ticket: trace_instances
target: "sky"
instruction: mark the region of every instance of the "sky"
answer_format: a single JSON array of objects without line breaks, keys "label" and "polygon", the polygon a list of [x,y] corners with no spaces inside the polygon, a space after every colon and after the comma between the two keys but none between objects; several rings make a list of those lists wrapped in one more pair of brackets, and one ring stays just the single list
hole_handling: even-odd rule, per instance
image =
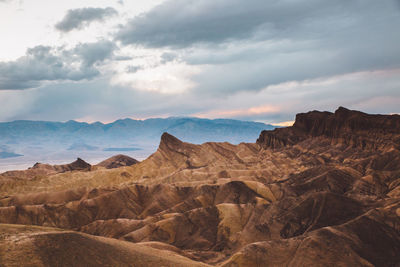
[{"label": "sky", "polygon": [[0,121],[25,120],[65,121],[69,120],[110,122],[122,118],[144,119],[157,117],[188,116],[207,118],[227,118],[258,121],[283,125],[290,124],[296,113],[317,110],[333,111],[340,106],[371,113],[400,114],[400,0],[245,0],[148,0],[144,1],[78,0],[61,1],[47,0],[0,0]]}]

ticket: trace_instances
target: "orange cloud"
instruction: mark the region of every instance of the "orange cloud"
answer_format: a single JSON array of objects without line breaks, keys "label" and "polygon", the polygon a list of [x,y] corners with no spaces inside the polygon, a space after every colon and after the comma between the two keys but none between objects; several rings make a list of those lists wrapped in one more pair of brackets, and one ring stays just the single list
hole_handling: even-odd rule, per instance
[{"label": "orange cloud", "polygon": [[273,123],[273,125],[277,126],[286,127],[293,126],[293,125],[295,121],[285,121],[283,122],[277,123]]},{"label": "orange cloud", "polygon": [[269,105],[265,105],[267,106],[262,106],[252,107],[245,109],[220,110],[213,110],[205,112],[193,114],[192,115],[197,117],[204,118],[219,118],[248,116],[252,115],[267,114],[279,112],[280,110],[278,107]]}]

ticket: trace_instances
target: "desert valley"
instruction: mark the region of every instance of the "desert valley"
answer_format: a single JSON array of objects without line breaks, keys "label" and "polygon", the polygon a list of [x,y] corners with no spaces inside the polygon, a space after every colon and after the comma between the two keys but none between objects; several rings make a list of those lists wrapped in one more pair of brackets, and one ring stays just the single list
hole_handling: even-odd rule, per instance
[{"label": "desert valley", "polygon": [[93,166],[80,158],[70,164],[56,165],[38,163],[26,170],[3,172],[0,177],[0,266],[244,266],[399,266],[400,260],[400,115],[372,115],[340,107],[334,113],[314,111],[297,114],[294,126],[262,131],[258,139],[251,143],[206,142],[200,145],[184,142],[168,133],[163,133],[157,150],[143,162],[121,154],[113,157]]}]

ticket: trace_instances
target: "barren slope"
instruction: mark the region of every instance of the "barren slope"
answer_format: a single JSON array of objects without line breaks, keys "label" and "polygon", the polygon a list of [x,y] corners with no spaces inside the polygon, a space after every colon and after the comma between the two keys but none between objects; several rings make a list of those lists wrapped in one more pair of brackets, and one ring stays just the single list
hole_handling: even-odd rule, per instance
[{"label": "barren slope", "polygon": [[[400,116],[372,115],[340,108],[334,113],[315,111],[297,115],[295,126],[262,132],[257,142],[234,145],[227,143],[207,143],[200,145],[185,143],[166,133],[162,135],[158,150],[147,159],[134,165],[110,169],[98,167],[83,171],[50,172],[32,176],[23,172],[0,175],[1,192],[0,207],[0,223],[48,226],[72,230],[170,251],[196,261],[214,265],[233,266],[325,266],[329,265],[354,266],[394,266],[400,262]],[[120,158],[107,160],[107,166],[119,166]]]},{"label": "barren slope", "polygon": [[188,266],[199,267],[208,265],[197,263],[175,253],[171,251],[157,249],[147,245],[139,245],[108,238],[91,236],[86,234],[53,228],[16,225],[12,225],[0,224],[0,258],[1,266],[86,266],[144,266]]}]

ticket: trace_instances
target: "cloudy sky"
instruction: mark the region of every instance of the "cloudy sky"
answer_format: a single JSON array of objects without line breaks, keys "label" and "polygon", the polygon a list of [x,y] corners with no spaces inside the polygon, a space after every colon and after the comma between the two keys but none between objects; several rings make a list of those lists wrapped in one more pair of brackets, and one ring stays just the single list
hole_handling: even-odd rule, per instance
[{"label": "cloudy sky", "polygon": [[0,0],[0,121],[23,119],[64,121],[72,119],[91,122],[96,121],[107,122],[126,117],[141,119],[153,117],[190,116],[213,118],[231,118],[276,123],[291,121],[296,113],[315,109],[333,111],[339,106],[375,113],[400,113],[400,0],[245,0],[148,0],[144,1],[78,0],[61,1],[47,0]]}]

